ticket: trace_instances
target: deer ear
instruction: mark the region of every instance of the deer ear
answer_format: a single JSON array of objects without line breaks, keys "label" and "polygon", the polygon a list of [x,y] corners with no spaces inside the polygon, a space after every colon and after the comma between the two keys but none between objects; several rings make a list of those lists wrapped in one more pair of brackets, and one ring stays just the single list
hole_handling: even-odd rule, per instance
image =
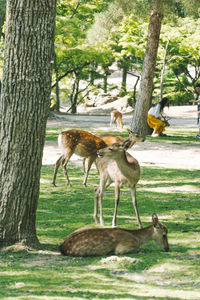
[{"label": "deer ear", "polygon": [[154,227],[156,227],[156,226],[158,223],[158,218],[156,213],[153,213],[152,215],[152,219]]}]

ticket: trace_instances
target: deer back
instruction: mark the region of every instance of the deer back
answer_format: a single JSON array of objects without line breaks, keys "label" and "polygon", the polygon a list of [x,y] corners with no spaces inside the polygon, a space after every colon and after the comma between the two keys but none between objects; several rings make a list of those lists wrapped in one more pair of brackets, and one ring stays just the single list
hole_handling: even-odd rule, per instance
[{"label": "deer back", "polygon": [[123,143],[126,139],[120,136],[116,136],[107,134],[94,134],[103,140],[106,144],[108,146],[109,146],[115,143]]},{"label": "deer back", "polygon": [[[120,250],[123,246],[123,252],[128,254],[130,245],[129,244],[129,240],[132,244],[132,252],[134,252],[134,247],[135,245],[135,250],[138,249],[139,244],[137,239],[132,234],[125,230],[118,228],[83,228],[78,230],[77,230],[68,236],[60,247],[60,250],[63,255],[76,256],[98,256],[110,254],[120,252]],[[126,244],[128,244],[126,249]]]},{"label": "deer back", "polygon": [[73,149],[75,153],[81,156],[86,157],[96,155],[97,151],[98,150],[107,146],[105,142],[100,138],[86,131],[74,129],[70,129],[72,130],[65,131],[61,133],[61,140],[62,148],[67,150],[68,148]]}]

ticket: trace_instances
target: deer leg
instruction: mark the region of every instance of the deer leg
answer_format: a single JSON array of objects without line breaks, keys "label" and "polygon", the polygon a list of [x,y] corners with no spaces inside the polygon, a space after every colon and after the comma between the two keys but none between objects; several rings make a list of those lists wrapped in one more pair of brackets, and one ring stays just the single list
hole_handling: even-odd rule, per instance
[{"label": "deer leg", "polygon": [[56,183],[56,177],[58,169],[63,162],[64,158],[64,155],[61,155],[57,161],[56,161],[54,169],[54,172],[52,184],[55,186],[56,186],[55,181]]},{"label": "deer leg", "polygon": [[117,182],[115,182],[115,205],[114,214],[112,222],[112,227],[116,227],[117,211],[119,202],[119,198],[120,192],[119,183]]},{"label": "deer leg", "polygon": [[94,213],[93,217],[96,225],[97,223],[98,225],[98,215],[97,217],[98,213],[98,208],[99,194],[99,188],[98,186],[95,190],[94,203]]},{"label": "deer leg", "polygon": [[84,186],[87,186],[87,180],[90,169],[92,165],[92,164],[96,158],[96,155],[95,157],[93,156],[88,158],[88,162],[84,177],[84,181],[83,182]]},{"label": "deer leg", "polygon": [[70,182],[69,177],[67,171],[67,165],[70,159],[74,152],[74,149],[68,148],[70,149],[65,149],[65,155],[63,160],[62,161],[62,165],[63,173],[64,173],[67,185],[71,186],[69,185],[71,185]]},{"label": "deer leg", "polygon": [[103,227],[104,226],[103,213],[102,205],[103,195],[104,190],[111,184],[111,181],[107,180],[106,176],[102,176],[101,178],[100,176],[100,183],[98,189],[98,197],[99,203],[100,219],[100,223]]},{"label": "deer leg", "polygon": [[83,158],[83,171],[85,175],[86,170],[85,166],[86,162],[86,158]]},{"label": "deer leg", "polygon": [[104,226],[103,213],[102,206],[103,192],[103,188],[100,182],[99,191],[99,199],[98,197],[99,203],[100,218],[100,223],[103,227]]},{"label": "deer leg", "polygon": [[138,210],[137,206],[136,195],[136,187],[135,187],[131,189],[131,193],[133,205],[134,207],[137,220],[139,228],[142,228],[142,224],[140,219]]}]

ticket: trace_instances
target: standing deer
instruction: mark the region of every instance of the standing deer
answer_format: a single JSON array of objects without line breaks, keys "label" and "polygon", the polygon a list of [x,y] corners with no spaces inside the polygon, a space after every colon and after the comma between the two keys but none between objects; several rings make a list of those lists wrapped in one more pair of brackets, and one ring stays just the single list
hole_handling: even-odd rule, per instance
[{"label": "standing deer", "polygon": [[138,161],[126,151],[132,144],[132,139],[139,141],[145,141],[139,134],[130,134],[129,138],[121,144],[114,144],[111,146],[101,149],[97,152],[98,156],[96,160],[97,167],[99,171],[100,175],[100,182],[95,192],[94,203],[94,219],[95,223],[98,223],[97,213],[98,209],[98,204],[99,202],[100,214],[100,225],[104,226],[102,206],[103,192],[113,181],[115,184],[115,205],[114,214],[112,222],[112,226],[116,227],[117,210],[119,202],[120,187],[125,186],[130,187],[131,191],[132,200],[134,207],[137,220],[139,227],[142,228],[142,226],[138,211],[136,197],[136,185],[140,178],[140,167]]},{"label": "standing deer", "polygon": [[69,161],[71,157],[74,153],[80,156],[88,159],[88,163],[87,168],[85,172],[83,183],[86,187],[88,174],[93,162],[94,162],[97,157],[97,150],[98,150],[107,146],[105,142],[100,138],[86,131],[73,129],[62,132],[58,138],[58,143],[60,147],[61,147],[63,151],[63,155],[60,156],[55,165],[54,172],[53,180],[52,184],[55,185],[58,168],[62,165],[63,171],[64,172],[67,184],[70,185],[70,180],[66,168]]},{"label": "standing deer", "polygon": [[123,124],[124,126],[122,119],[122,113],[117,110],[113,110],[112,112],[111,110],[111,115],[110,126],[112,126],[113,121],[116,125],[117,126],[121,127],[122,128],[123,128]]},{"label": "standing deer", "polygon": [[[125,141],[126,139],[121,136],[117,136],[108,134],[95,134],[96,136],[100,138],[105,142],[106,146],[110,146],[115,143],[121,143]],[[86,171],[85,165],[86,163],[86,158],[83,158],[83,165],[84,175]],[[132,145],[136,143],[133,141],[132,141]],[[129,132],[130,134],[130,131]]]},{"label": "standing deer", "polygon": [[159,222],[156,214],[154,213],[152,217],[153,224],[149,226],[142,229],[135,230],[131,230],[120,228],[82,228],[75,231],[68,236],[60,247],[60,250],[63,255],[72,256],[79,256],[83,257],[88,256],[100,256],[114,254],[118,255],[122,254],[138,252],[141,245],[153,239],[157,245],[163,248],[163,250],[167,252],[169,251],[169,247],[167,235],[168,231],[166,226]]}]

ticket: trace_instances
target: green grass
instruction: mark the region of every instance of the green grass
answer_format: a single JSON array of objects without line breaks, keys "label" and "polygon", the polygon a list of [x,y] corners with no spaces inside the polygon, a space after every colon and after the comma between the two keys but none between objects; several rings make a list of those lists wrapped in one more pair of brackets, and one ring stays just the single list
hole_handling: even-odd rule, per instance
[{"label": "green grass", "polygon": [[[159,300],[168,299],[200,299],[200,224],[199,220],[200,212],[199,194],[196,190],[200,188],[199,182],[200,170],[173,169],[156,167],[142,167],[142,174],[137,191],[138,207],[144,227],[150,224],[152,212],[156,212],[169,231],[168,237],[171,251],[167,253],[163,252],[150,242],[142,246],[139,253],[119,256],[80,258],[64,257],[59,255],[58,248],[68,234],[79,227],[88,226],[94,226],[93,219],[93,206],[94,190],[98,183],[99,177],[94,167],[90,172],[88,182],[88,187],[84,188],[82,184],[83,176],[82,170],[69,163],[69,171],[72,187],[67,187],[60,168],[57,179],[57,188],[51,185],[53,166],[43,166],[41,177],[41,190],[37,213],[37,234],[44,250],[29,252],[22,251],[14,252],[0,252],[0,299],[143,299],[155,299]],[[128,188],[122,188],[121,193],[121,198],[119,206],[117,225],[126,228],[138,228]],[[106,226],[111,226],[114,204],[114,192],[112,187],[105,192],[103,206],[104,218]],[[199,141],[192,140],[191,133],[179,131],[170,138],[156,140],[168,143],[180,143],[185,147],[192,142],[199,145]],[[47,131],[47,140],[54,142],[60,129]]]}]

